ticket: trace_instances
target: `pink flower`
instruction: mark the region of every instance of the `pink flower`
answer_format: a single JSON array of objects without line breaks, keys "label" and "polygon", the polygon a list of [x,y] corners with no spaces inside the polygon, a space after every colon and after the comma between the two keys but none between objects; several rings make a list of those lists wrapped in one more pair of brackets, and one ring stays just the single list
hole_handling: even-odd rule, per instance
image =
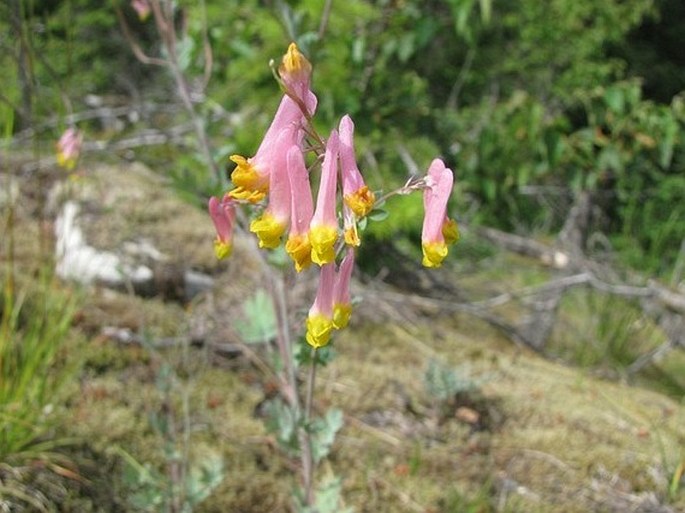
[{"label": "pink flower", "polygon": [[312,68],[310,63],[299,50],[296,44],[293,41],[290,45],[279,67],[279,75],[285,87],[287,94],[291,96],[305,109],[307,117],[312,117],[317,105],[317,98],[310,89],[310,84]]},{"label": "pink flower", "polygon": [[151,8],[147,0],[132,0],[131,3],[132,8],[136,11],[140,20],[145,21],[150,14]]},{"label": "pink flower", "polygon": [[333,262],[335,255],[334,247],[338,234],[338,226],[336,214],[337,161],[338,160],[339,140],[337,132],[333,129],[327,142],[321,173],[321,178],[317,198],[316,208],[310,224],[309,238],[312,247],[311,260],[319,265],[323,265]]},{"label": "pink flower", "polygon": [[360,241],[357,230],[356,220],[364,217],[372,210],[375,200],[375,195],[366,185],[358,168],[356,161],[353,139],[354,131],[354,124],[350,116],[346,115],[341,119],[339,126],[340,140],[340,157],[343,188],[343,199],[344,237],[347,245],[360,246]]},{"label": "pink flower", "polygon": [[372,210],[375,200],[375,196],[373,192],[368,189],[358,168],[356,161],[353,139],[354,133],[354,124],[349,115],[345,115],[341,120],[339,125],[340,141],[340,153],[341,169],[343,185],[343,195],[345,203],[348,205],[358,218],[364,217]]},{"label": "pink flower", "polygon": [[289,96],[284,96],[271,124],[253,158],[246,158],[240,155],[232,155],[229,159],[238,165],[230,175],[235,188],[228,193],[235,199],[248,201],[252,203],[257,203],[265,197],[269,190],[269,177],[274,165],[274,159],[278,159],[280,155],[274,155],[273,151],[280,133],[284,130],[291,130],[301,141],[304,116],[296,103]]},{"label": "pink flower", "polygon": [[312,347],[316,348],[324,346],[329,342],[332,331],[334,327],[333,318],[333,294],[336,277],[335,262],[321,266],[319,283],[316,298],[309,312],[306,322],[306,340]]},{"label": "pink flower", "polygon": [[57,153],[57,161],[60,166],[68,170],[73,169],[79,156],[81,149],[83,137],[82,133],[76,129],[70,127],[64,131],[56,145]]},{"label": "pink flower", "polygon": [[341,263],[337,274],[333,292],[333,324],[335,329],[341,329],[347,327],[352,310],[350,294],[350,285],[351,277],[354,267],[354,249],[348,248],[347,252]]},{"label": "pink flower", "polygon": [[208,204],[208,210],[217,232],[217,237],[214,242],[214,247],[215,253],[218,259],[222,259],[231,255],[232,248],[233,229],[236,215],[235,206],[235,202],[227,193],[220,202],[215,196],[210,198]]},{"label": "pink flower", "polygon": [[249,229],[259,237],[259,247],[273,249],[280,245],[281,237],[287,228],[290,220],[291,210],[291,191],[287,163],[288,150],[293,147],[299,151],[297,144],[297,131],[288,126],[281,131],[271,152],[271,170],[269,176],[269,203],[266,209],[260,217],[251,222]]},{"label": "pink flower", "polygon": [[295,267],[298,273],[311,264],[311,244],[309,240],[309,228],[313,213],[313,204],[309,176],[301,150],[297,147],[291,147],[287,155],[287,171],[290,184],[291,200],[291,213],[290,232],[285,247],[287,252],[295,263]]},{"label": "pink flower", "polygon": [[455,242],[459,237],[456,221],[448,219],[446,215],[447,203],[452,190],[453,182],[453,172],[447,168],[442,160],[436,158],[431,164],[425,179],[424,200],[424,207],[425,213],[422,232],[423,265],[427,267],[439,267],[448,253],[447,244]]}]

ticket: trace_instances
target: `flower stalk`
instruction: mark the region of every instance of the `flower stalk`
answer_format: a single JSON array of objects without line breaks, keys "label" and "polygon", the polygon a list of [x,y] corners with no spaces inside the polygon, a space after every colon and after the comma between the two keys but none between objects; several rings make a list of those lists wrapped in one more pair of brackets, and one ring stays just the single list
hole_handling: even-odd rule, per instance
[{"label": "flower stalk", "polygon": [[[260,248],[270,250],[284,247],[298,274],[313,263],[318,267],[318,284],[316,296],[304,321],[302,342],[310,347],[303,398],[300,393],[287,307],[287,297],[282,278],[270,280],[278,331],[276,339],[281,360],[281,394],[297,423],[297,435],[301,464],[304,507],[316,506],[313,431],[313,410],[315,382],[322,348],[330,344],[336,332],[348,327],[353,311],[350,289],[356,250],[361,244],[366,218],[391,196],[422,192],[425,212],[422,234],[423,266],[439,268],[448,254],[448,245],[458,240],[457,223],[446,215],[454,177],[441,159],[433,160],[424,178],[411,177],[401,188],[379,197],[366,184],[357,163],[354,146],[354,121],[346,114],[325,141],[311,124],[317,108],[317,98],[311,89],[312,65],[292,42],[283,58],[277,72],[277,79],[283,90],[281,102],[259,148],[252,158],[234,154],[231,159],[236,165],[231,177],[233,187],[224,193],[223,200],[209,199],[209,212],[216,226],[218,244],[229,245],[234,219],[229,208],[245,204],[255,213],[249,224],[250,231],[257,236]],[[319,184],[317,192],[312,190],[312,182]],[[318,171],[319,181],[310,179]],[[317,459],[321,456],[317,445]]]}]

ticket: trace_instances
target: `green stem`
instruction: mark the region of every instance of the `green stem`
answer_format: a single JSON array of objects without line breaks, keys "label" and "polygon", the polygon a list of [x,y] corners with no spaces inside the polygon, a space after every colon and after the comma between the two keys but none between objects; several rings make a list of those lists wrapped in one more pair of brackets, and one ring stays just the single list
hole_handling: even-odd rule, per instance
[{"label": "green stem", "polygon": [[313,399],[313,394],[316,375],[316,348],[312,348],[310,365],[307,383],[303,424],[302,431],[303,429],[302,459],[303,465],[305,500],[305,505],[309,506],[313,505],[313,487],[314,465],[312,447],[311,434],[309,428]]}]

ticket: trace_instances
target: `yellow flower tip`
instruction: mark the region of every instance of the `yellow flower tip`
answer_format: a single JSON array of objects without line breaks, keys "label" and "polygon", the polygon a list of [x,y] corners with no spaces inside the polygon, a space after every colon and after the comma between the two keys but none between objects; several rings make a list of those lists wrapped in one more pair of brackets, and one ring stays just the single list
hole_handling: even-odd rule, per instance
[{"label": "yellow flower tip", "polygon": [[445,240],[445,244],[454,244],[460,239],[460,235],[457,223],[454,219],[446,219],[442,227],[442,234]]},{"label": "yellow flower tip", "polygon": [[60,151],[57,154],[57,162],[59,166],[67,170],[71,170],[75,167],[76,159],[66,157],[64,153]]},{"label": "yellow flower tip", "polygon": [[300,272],[311,265],[311,245],[307,234],[301,235],[291,235],[288,239],[285,247],[286,251],[294,262],[296,271]]},{"label": "yellow flower tip", "polygon": [[332,330],[334,326],[333,324],[333,320],[321,314],[315,314],[308,317],[306,321],[306,340],[312,347],[317,348],[327,345],[330,340]]},{"label": "yellow flower tip", "polygon": [[279,221],[272,215],[270,213],[266,212],[257,219],[253,220],[250,225],[250,231],[256,234],[259,239],[259,245],[261,248],[274,249],[280,245],[281,237],[285,231],[286,227],[286,224]]},{"label": "yellow flower tip", "polygon": [[216,257],[220,260],[227,258],[231,255],[232,251],[232,244],[222,241],[218,239],[215,239],[214,244],[214,250]]},{"label": "yellow flower tip", "polygon": [[350,246],[359,247],[361,243],[356,226],[356,224],[344,230],[344,239],[346,244]]},{"label": "yellow flower tip", "polygon": [[335,257],[335,253],[334,246],[337,239],[337,227],[321,225],[310,228],[309,238],[311,246],[311,260],[318,265],[324,265],[334,261]]},{"label": "yellow flower tip", "polygon": [[443,242],[435,242],[431,243],[422,243],[423,257],[422,263],[425,267],[432,268],[436,268],[441,266],[442,262],[448,253],[447,245]]},{"label": "yellow flower tip", "polygon": [[292,75],[304,73],[308,76],[311,72],[311,64],[299,50],[295,42],[291,42],[285,55],[283,56],[282,63],[279,70],[282,75],[285,74]]},{"label": "yellow flower tip", "polygon": [[343,329],[348,325],[349,321],[352,311],[352,305],[348,303],[339,303],[334,306],[333,317],[333,327],[336,329]]},{"label": "yellow flower tip", "polygon": [[255,204],[260,202],[266,197],[265,193],[257,191],[248,190],[241,187],[238,187],[228,192],[228,195],[232,198],[236,200],[246,201],[250,203]]},{"label": "yellow flower tip", "polygon": [[375,194],[369,190],[368,186],[365,185],[356,191],[344,197],[345,202],[348,206],[355,214],[357,218],[363,218],[372,210],[375,202]]},{"label": "yellow flower tip", "polygon": [[231,180],[235,186],[235,189],[229,192],[229,195],[235,199],[248,201],[252,203],[256,203],[262,200],[268,192],[269,185],[267,176],[260,174],[252,163],[242,156],[238,155],[232,155],[229,159],[237,165],[231,175]]}]

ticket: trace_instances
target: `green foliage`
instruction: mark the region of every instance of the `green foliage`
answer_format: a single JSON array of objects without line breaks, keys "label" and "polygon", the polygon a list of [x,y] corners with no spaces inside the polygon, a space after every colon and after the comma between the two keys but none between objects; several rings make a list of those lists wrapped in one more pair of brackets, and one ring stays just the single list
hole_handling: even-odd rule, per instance
[{"label": "green foliage", "polygon": [[[191,78],[203,76],[206,62],[205,39],[212,45],[211,75],[205,100],[196,107],[209,120],[219,110],[238,113],[240,129],[226,137],[225,117],[206,123],[220,151],[214,156],[223,164],[230,153],[253,154],[280,99],[268,61],[278,61],[289,41],[295,39],[314,64],[313,86],[319,98],[317,121],[323,134],[347,111],[356,120],[359,154],[373,157],[359,161],[375,190],[393,188],[405,180],[407,163],[397,155],[401,147],[424,171],[431,157],[441,153],[456,173],[460,201],[455,203],[458,214],[467,211],[478,221],[510,229],[557,229],[570,205],[572,193],[582,190],[597,191],[611,223],[597,227],[607,233],[628,264],[668,274],[682,239],[683,170],[683,99],[659,96],[661,104],[644,97],[639,75],[647,53],[651,70],[657,61],[674,94],[684,86],[671,71],[679,63],[672,53],[674,34],[682,33],[681,7],[671,0],[571,1],[409,0],[401,3],[355,0],[334,6],[326,23],[322,25],[322,3],[316,0],[263,2],[230,0],[223,2],[180,2],[179,16],[184,19],[179,46],[182,66]],[[136,62],[119,30],[114,12],[90,0],[25,4],[25,31],[37,117],[64,111],[60,98],[71,97],[74,102],[90,93],[106,93],[132,88],[169,96],[170,79],[144,82],[150,71]],[[16,58],[19,41],[10,22],[0,22],[7,51],[0,58],[6,72],[0,80],[7,105],[20,105],[24,91]],[[171,175],[190,200],[210,193],[196,154],[173,154]],[[371,228],[374,238],[416,237],[421,225],[417,203]],[[117,3],[142,49],[156,56],[153,21],[139,22],[126,1]],[[562,192],[562,201],[520,193],[528,185]],[[659,53],[660,35],[669,44]]]},{"label": "green foliage", "polygon": [[284,452],[292,456],[297,455],[300,448],[298,436],[298,428],[300,420],[294,411],[279,398],[275,398],[268,401],[265,405],[266,422],[265,422],[267,430],[275,435],[279,445]]},{"label": "green foliage", "polygon": [[277,333],[277,327],[276,316],[272,299],[262,288],[255,292],[255,295],[245,301],[243,307],[246,321],[236,326],[243,340],[247,343],[260,343],[267,342],[274,339]]},{"label": "green foliage", "polygon": [[78,296],[57,286],[48,274],[44,272],[35,288],[23,290],[16,295],[8,284],[5,288],[0,329],[0,419],[3,423],[0,432],[0,459],[9,462],[23,462],[29,459],[49,458],[51,448],[59,445],[59,441],[50,441],[40,438],[54,425],[54,419],[51,415],[63,386],[76,373],[75,360],[67,358],[66,351],[71,339],[70,327],[79,305]]},{"label": "green foliage", "polygon": [[[184,513],[191,513],[196,506],[209,497],[213,490],[221,484],[225,477],[223,457],[212,449],[191,444],[190,421],[191,413],[188,402],[186,385],[180,381],[173,367],[169,362],[162,360],[155,377],[155,385],[159,398],[159,406],[149,412],[149,423],[161,443],[161,454],[164,464],[161,468],[149,461],[140,462],[120,446],[114,449],[123,460],[124,464],[122,479],[129,492],[128,499],[129,504],[138,511],[152,512],[161,511],[178,511]],[[180,409],[176,403],[179,398],[183,405]]]},{"label": "green foliage", "polygon": [[[275,435],[280,447],[287,454],[291,456],[299,454],[300,447],[299,432],[299,426],[303,425],[304,420],[289,406],[278,397],[267,402],[265,406],[267,430]],[[312,419],[305,427],[311,436],[311,445],[313,461],[317,464],[329,455],[337,432],[343,427],[343,413],[337,409],[329,409],[324,416]]]},{"label": "green foliage", "polygon": [[300,500],[300,504],[298,504],[298,513],[352,513],[354,509],[341,506],[341,496],[342,484],[340,478],[331,477],[318,486],[316,492],[316,504],[310,508],[303,505],[302,497]]},{"label": "green foliage", "polygon": [[325,367],[338,355],[333,346],[332,342],[322,347],[316,349],[316,351],[312,351],[312,347],[309,345],[304,336],[301,336],[298,340],[294,348],[294,358],[298,365],[304,367],[311,364],[312,361],[315,361],[317,366]]},{"label": "green foliage", "polygon": [[176,489],[178,483],[173,483],[169,476],[163,474],[154,469],[150,463],[141,464],[131,455],[119,447],[116,452],[123,458],[125,463],[123,477],[124,485],[131,491],[127,501],[137,511],[146,512],[169,511],[172,503],[180,496],[180,513],[191,513],[195,507],[209,497],[213,490],[223,482],[225,475],[223,461],[220,455],[212,452],[206,454],[191,463],[189,470],[185,475],[180,490]]},{"label": "green foliage", "polygon": [[53,435],[59,423],[58,410],[64,387],[77,374],[79,361],[67,352],[77,340],[71,331],[71,324],[80,304],[78,295],[59,287],[48,272],[43,272],[33,286],[14,292],[12,279],[5,278],[4,294],[0,303],[0,460],[3,464],[0,480],[0,496],[5,507],[33,508],[37,511],[47,511],[54,507],[55,499],[50,490],[38,490],[27,476],[30,465],[41,465],[56,476],[61,471],[67,472],[74,465],[62,451],[69,440]]},{"label": "green foliage", "polygon": [[452,368],[433,360],[429,364],[424,376],[424,381],[426,389],[431,397],[440,402],[444,402],[453,399],[456,394],[475,391],[480,387],[480,381],[470,376],[470,372],[465,367],[456,368]]},{"label": "green foliage", "polygon": [[326,458],[330,452],[337,433],[343,426],[343,414],[341,410],[333,408],[328,410],[324,416],[313,420],[308,428],[311,434],[312,456],[315,463],[319,462]]}]

